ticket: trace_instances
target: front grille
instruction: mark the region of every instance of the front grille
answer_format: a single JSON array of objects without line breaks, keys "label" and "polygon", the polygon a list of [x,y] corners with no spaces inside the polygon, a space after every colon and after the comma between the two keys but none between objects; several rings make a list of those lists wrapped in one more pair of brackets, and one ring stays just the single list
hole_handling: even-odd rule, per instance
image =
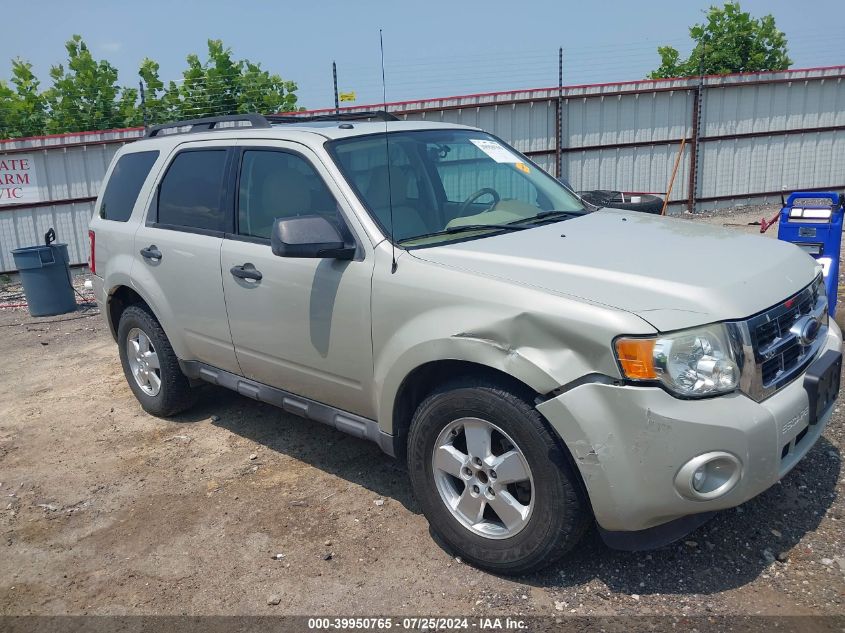
[{"label": "front grille", "polygon": [[760,347],[767,347],[780,336],[780,325],[777,320],[759,325],[757,329],[757,342]]},{"label": "front grille", "polygon": [[800,316],[808,314],[812,311],[817,297],[810,294],[794,298],[794,304],[783,313],[779,315],[770,321],[764,322],[757,326],[756,336],[759,349],[763,350],[770,346],[779,339],[788,335],[790,329]]},{"label": "front grille", "polygon": [[[795,295],[738,325],[741,332],[745,350],[743,390],[758,401],[765,399],[790,382],[801,373],[817,354],[826,337],[827,301],[823,292],[822,279],[820,275],[816,280]],[[814,341],[799,340],[799,336],[791,330],[797,321],[809,315],[819,319],[824,323]]]},{"label": "front grille", "polygon": [[801,345],[793,341],[782,353],[781,357],[782,361],[782,367],[783,371],[788,371],[796,366],[802,356],[803,356],[804,352]]},{"label": "front grille", "polygon": [[802,348],[796,341],[792,341],[779,353],[774,357],[767,360],[762,363],[762,379],[764,385],[770,384],[785,372],[789,372],[792,369],[799,363],[802,356]]}]

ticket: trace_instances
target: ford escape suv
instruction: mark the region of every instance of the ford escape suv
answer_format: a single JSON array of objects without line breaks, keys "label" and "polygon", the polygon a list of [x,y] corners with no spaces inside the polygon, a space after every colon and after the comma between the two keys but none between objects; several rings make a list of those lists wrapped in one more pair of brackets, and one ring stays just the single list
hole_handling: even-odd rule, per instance
[{"label": "ford escape suv", "polygon": [[181,122],[150,129],[145,138],[120,148],[110,165],[90,226],[90,265],[100,306],[116,340],[127,382],[146,412],[171,417],[192,405],[195,385],[208,381],[375,443],[407,465],[414,493],[431,526],[453,551],[476,565],[502,573],[522,573],[549,564],[574,546],[593,521],[608,545],[638,550],[678,539],[722,508],[739,505],[779,481],[807,452],[823,432],[839,389],[842,333],[828,315],[825,287],[815,262],[794,245],[683,221],[612,209],[587,209],[576,195],[503,141],[478,129],[441,123],[400,121],[381,112],[363,115],[301,119],[248,115]]}]

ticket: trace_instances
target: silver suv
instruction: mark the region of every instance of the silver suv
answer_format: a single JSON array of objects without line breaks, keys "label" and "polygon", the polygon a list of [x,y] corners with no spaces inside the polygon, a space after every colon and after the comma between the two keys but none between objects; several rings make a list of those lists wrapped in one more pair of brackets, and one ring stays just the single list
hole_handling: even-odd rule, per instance
[{"label": "silver suv", "polygon": [[823,431],[839,389],[841,332],[829,317],[824,285],[815,261],[793,245],[688,222],[611,209],[588,209],[576,195],[506,143],[478,129],[441,123],[398,121],[383,113],[306,120],[250,115],[181,122],[151,129],[146,138],[121,148],[112,162],[90,226],[90,264],[100,305],[114,335],[127,381],[146,412],[172,417],[192,405],[195,385],[205,380],[375,443],[406,464],[417,500],[435,532],[463,559],[498,573],[523,573],[549,564],[574,546],[593,521],[608,545],[633,550],[661,545],[688,533],[718,510],[740,504],[776,483],[804,456]]}]

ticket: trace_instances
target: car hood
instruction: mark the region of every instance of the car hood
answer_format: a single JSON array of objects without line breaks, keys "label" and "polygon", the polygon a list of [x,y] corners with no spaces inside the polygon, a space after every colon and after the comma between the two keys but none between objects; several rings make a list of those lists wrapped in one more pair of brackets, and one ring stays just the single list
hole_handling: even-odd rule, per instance
[{"label": "car hood", "polygon": [[583,216],[530,229],[436,247],[411,250],[412,255],[425,261],[495,277],[635,313],[662,332],[717,321],[745,318],[777,303],[809,284],[818,270],[814,260],[794,245],[757,235],[745,234],[694,222],[606,208]]}]

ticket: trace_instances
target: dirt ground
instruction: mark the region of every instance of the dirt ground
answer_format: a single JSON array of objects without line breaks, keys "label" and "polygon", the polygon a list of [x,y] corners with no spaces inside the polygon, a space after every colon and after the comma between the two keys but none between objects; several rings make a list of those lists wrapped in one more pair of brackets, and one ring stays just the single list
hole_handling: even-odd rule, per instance
[{"label": "dirt ground", "polygon": [[[35,320],[20,308],[0,311],[0,614],[248,614],[537,615],[698,614],[845,615],[845,480],[842,473],[843,413],[838,406],[827,431],[807,457],[783,481],[744,506],[723,512],[681,542],[649,553],[624,553],[605,548],[595,531],[563,562],[539,574],[516,579],[493,576],[461,563],[435,542],[414,500],[405,471],[373,445],[224,390],[205,386],[197,408],[173,420],[159,420],[143,413],[124,380],[114,342],[97,310],[89,307],[73,314]],[[763,215],[757,210],[702,220],[757,232],[746,223]]]}]

